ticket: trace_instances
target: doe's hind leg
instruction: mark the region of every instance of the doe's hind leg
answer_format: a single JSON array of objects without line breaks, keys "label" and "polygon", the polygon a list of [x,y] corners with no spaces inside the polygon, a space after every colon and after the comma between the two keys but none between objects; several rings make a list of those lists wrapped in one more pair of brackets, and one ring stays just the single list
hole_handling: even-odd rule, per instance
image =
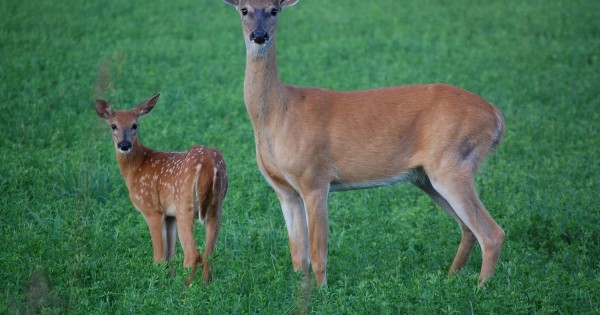
[{"label": "doe's hind leg", "polygon": [[[469,172],[462,173],[445,174],[445,176],[437,176],[431,179],[431,185],[447,202],[461,221],[466,227],[463,232],[467,229],[471,231],[477,240],[482,250],[482,264],[480,274],[480,284],[485,283],[488,278],[494,274],[495,267],[498,261],[504,240],[504,232],[500,226],[496,223],[482,204],[475,189],[472,176],[468,176]],[[463,233],[464,244],[461,240],[461,245],[455,259],[456,265],[453,262],[453,268],[464,264],[470,250],[466,251],[472,238],[468,233]]]},{"label": "doe's hind leg", "polygon": [[475,244],[476,238],[472,231],[468,228],[456,213],[452,207],[445,198],[441,196],[433,187],[428,177],[423,173],[421,177],[413,184],[429,195],[433,201],[456,220],[461,229],[461,241],[458,249],[448,274],[450,275],[460,270],[465,266]]}]

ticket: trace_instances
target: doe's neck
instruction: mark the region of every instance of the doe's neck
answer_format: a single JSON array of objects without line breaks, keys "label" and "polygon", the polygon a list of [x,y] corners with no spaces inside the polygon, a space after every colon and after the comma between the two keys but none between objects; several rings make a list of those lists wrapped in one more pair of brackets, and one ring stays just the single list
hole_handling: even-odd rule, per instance
[{"label": "doe's neck", "polygon": [[266,118],[275,110],[279,107],[284,107],[283,101],[287,92],[285,84],[281,82],[278,75],[275,42],[271,42],[264,53],[260,54],[250,52],[251,47],[247,47],[246,68],[244,84],[244,94],[246,105],[252,120],[255,124],[257,119]]}]

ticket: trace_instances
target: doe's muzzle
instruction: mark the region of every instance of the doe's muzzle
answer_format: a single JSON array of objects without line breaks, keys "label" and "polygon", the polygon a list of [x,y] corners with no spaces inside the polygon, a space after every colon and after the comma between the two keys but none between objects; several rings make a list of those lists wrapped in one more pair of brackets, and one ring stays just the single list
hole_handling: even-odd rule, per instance
[{"label": "doe's muzzle", "polygon": [[250,40],[253,41],[258,44],[262,44],[268,41],[269,40],[269,36],[267,32],[263,30],[254,30],[250,35]]}]

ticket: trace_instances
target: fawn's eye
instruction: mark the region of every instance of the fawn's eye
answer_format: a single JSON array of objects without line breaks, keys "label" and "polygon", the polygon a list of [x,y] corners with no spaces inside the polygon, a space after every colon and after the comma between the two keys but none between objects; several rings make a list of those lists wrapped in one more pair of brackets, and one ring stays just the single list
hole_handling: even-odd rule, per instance
[{"label": "fawn's eye", "polygon": [[114,130],[112,131],[117,130],[117,128],[116,124],[111,124],[111,129]]},{"label": "fawn's eye", "polygon": [[271,15],[274,16],[275,16],[280,12],[276,9],[274,7],[271,11]]},{"label": "fawn's eye", "polygon": [[243,8],[239,11],[241,11],[242,15],[246,16],[248,14],[248,10],[247,8]]},{"label": "fawn's eye", "polygon": [[132,129],[136,130],[138,126],[137,124],[133,124],[132,127]]}]

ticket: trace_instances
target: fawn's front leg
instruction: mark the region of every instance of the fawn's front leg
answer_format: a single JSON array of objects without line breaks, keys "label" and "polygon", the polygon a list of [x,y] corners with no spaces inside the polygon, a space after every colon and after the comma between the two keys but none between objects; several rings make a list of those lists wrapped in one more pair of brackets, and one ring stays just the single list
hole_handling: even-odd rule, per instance
[{"label": "fawn's front leg", "polygon": [[144,214],[151,236],[153,247],[154,257],[154,261],[157,262],[161,261],[165,259],[165,253],[163,239],[163,227],[164,215],[159,213],[149,214],[151,215]]}]

